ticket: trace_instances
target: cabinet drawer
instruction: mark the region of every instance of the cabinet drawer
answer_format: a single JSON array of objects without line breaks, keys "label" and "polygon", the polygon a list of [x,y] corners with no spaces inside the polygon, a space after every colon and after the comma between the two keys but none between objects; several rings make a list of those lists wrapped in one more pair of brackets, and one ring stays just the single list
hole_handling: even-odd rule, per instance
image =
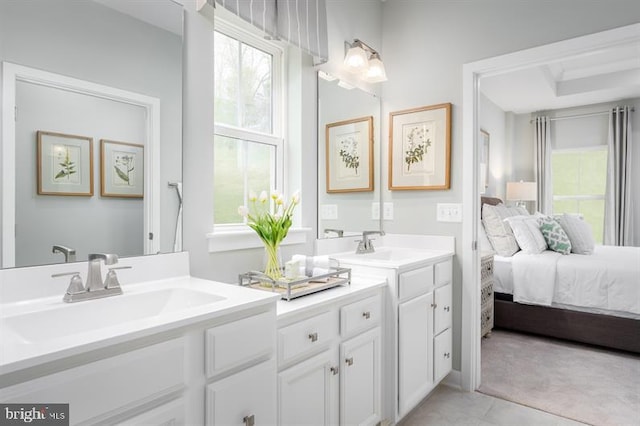
[{"label": "cabinet drawer", "polygon": [[481,291],[481,304],[483,310],[489,303],[493,303],[494,296],[493,295],[493,282],[492,278],[482,282]]},{"label": "cabinet drawer", "polygon": [[206,331],[206,358],[205,362],[207,377],[212,377],[232,368],[236,367],[263,356],[267,356],[273,353],[275,346],[275,333],[276,321],[275,312],[271,311],[211,328]]},{"label": "cabinet drawer", "polygon": [[332,340],[338,336],[338,326],[337,311],[331,311],[315,316],[278,330],[278,360],[283,364],[295,358],[300,355],[311,352],[322,347],[326,347]]},{"label": "cabinet drawer", "polygon": [[185,425],[185,405],[184,400],[181,398],[155,408],[116,424],[115,426],[134,426],[145,425],[168,426],[178,426]]},{"label": "cabinet drawer", "polygon": [[93,424],[131,409],[142,404],[180,390],[184,385],[184,343],[182,338],[178,338],[59,372],[0,390],[0,400],[4,403],[40,403],[45,402],[70,404],[70,424],[88,423]]},{"label": "cabinet drawer", "polygon": [[356,331],[363,330],[379,323],[381,319],[381,298],[379,294],[374,296],[352,303],[341,308],[340,313],[341,328],[340,330],[343,337],[350,335]]},{"label": "cabinet drawer", "polygon": [[444,285],[452,282],[452,261],[450,258],[449,260],[435,264],[435,285],[438,286]]},{"label": "cabinet drawer", "polygon": [[481,334],[483,337],[489,333],[492,329],[494,325],[494,310],[493,299],[485,305],[487,306],[483,306],[481,313]]},{"label": "cabinet drawer", "polygon": [[448,329],[435,337],[434,342],[434,383],[438,383],[442,379],[452,370],[452,333],[451,329]]},{"label": "cabinet drawer", "polygon": [[451,327],[452,323],[452,285],[449,284],[445,286],[437,288],[434,293],[434,329],[436,335],[446,329]]},{"label": "cabinet drawer", "polygon": [[403,273],[399,275],[399,288],[398,290],[399,298],[403,300],[411,298],[429,292],[434,284],[434,278],[433,265],[421,268]]},{"label": "cabinet drawer", "polygon": [[494,259],[493,254],[489,256],[483,257],[481,261],[481,278],[483,281],[488,278],[491,278],[493,275]]}]

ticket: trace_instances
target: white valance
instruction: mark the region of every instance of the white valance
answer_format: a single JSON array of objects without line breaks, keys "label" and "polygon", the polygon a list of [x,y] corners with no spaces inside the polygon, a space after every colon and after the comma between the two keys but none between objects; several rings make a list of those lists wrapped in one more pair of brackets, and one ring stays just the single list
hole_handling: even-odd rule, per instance
[{"label": "white valance", "polygon": [[327,21],[325,0],[207,0],[211,4],[216,3],[258,28],[268,36],[283,40],[295,46],[321,60],[326,61],[328,57]]}]

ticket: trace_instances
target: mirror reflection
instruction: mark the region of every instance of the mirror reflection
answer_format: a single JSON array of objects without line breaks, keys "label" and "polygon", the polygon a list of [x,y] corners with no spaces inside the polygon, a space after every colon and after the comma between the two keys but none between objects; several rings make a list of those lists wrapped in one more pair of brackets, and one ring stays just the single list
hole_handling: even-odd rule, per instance
[{"label": "mirror reflection", "polygon": [[318,81],[318,238],[329,238],[344,237],[359,234],[366,230],[381,230],[381,222],[379,218],[380,190],[380,99],[374,95],[348,85],[338,84],[339,80],[328,81],[319,74]]},{"label": "mirror reflection", "polygon": [[12,105],[11,111],[3,110],[2,167],[2,267],[25,266],[86,260],[89,253],[107,252],[125,257],[181,250],[180,219],[182,165],[182,6],[170,0],[155,0],[152,15],[142,3],[105,0],[79,2],[71,0],[24,2],[0,2],[0,57],[3,67],[3,105]]}]

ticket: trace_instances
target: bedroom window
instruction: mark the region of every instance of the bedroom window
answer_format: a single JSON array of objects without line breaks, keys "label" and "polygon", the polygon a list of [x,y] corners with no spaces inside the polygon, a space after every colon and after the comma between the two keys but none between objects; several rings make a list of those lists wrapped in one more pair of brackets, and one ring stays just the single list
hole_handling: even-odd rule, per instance
[{"label": "bedroom window", "polygon": [[553,208],[554,214],[567,213],[581,214],[592,229],[595,242],[601,245],[603,240],[604,212],[607,171],[607,147],[590,148],[566,150],[554,150],[552,154]]},{"label": "bedroom window", "polygon": [[282,190],[284,146],[282,134],[281,104],[283,99],[281,77],[283,54],[278,46],[252,34],[217,20],[214,36],[214,225],[242,225],[242,219],[238,212],[238,206],[245,204],[250,191],[263,191]]}]

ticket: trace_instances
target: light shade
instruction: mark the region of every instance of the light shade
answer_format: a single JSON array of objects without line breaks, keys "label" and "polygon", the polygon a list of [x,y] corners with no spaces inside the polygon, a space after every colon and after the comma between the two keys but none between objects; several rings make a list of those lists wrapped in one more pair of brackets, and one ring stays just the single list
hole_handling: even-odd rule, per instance
[{"label": "light shade", "polygon": [[344,60],[344,63],[350,72],[357,73],[362,72],[366,70],[368,66],[368,59],[367,54],[363,47],[358,43],[354,43],[354,45],[348,50]]},{"label": "light shade", "polygon": [[387,80],[385,68],[383,63],[380,58],[378,53],[374,53],[371,57],[368,62],[369,66],[365,73],[365,79],[367,82],[374,83],[382,82]]},{"label": "light shade", "polygon": [[537,186],[536,182],[525,182],[522,181],[518,182],[508,182],[506,189],[506,199],[512,201],[535,201],[537,198]]}]

